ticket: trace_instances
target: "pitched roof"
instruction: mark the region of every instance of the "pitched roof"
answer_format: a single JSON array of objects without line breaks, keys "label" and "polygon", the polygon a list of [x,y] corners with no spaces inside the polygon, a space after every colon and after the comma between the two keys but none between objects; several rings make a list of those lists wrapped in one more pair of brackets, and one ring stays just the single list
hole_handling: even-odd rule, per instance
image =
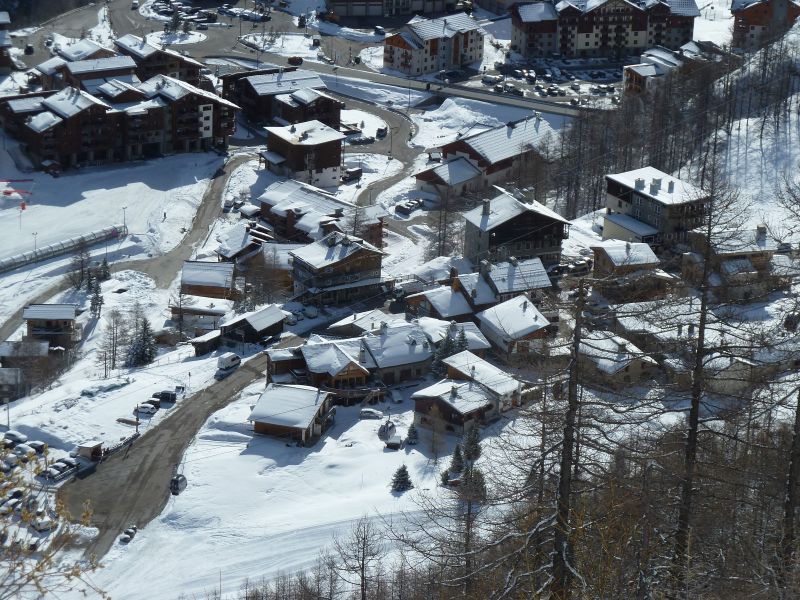
[{"label": "pitched roof", "polygon": [[553,4],[547,1],[528,4],[516,5],[516,11],[522,22],[529,23],[554,20],[558,20],[558,15]]},{"label": "pitched roof", "polygon": [[68,118],[73,116],[94,105],[110,108],[106,103],[86,92],[72,87],[66,87],[55,94],[46,98],[42,101],[42,105],[54,113],[64,118]]},{"label": "pitched roof", "polygon": [[440,286],[418,293],[407,296],[407,300],[423,297],[435,308],[437,313],[443,318],[449,318],[462,316],[472,314],[472,309],[464,296],[461,292],[453,290],[451,286]]},{"label": "pitched roof", "polygon": [[593,362],[600,371],[609,374],[615,374],[631,364],[634,360],[638,359],[650,364],[656,364],[655,360],[648,356],[643,354],[641,350],[627,340],[606,331],[594,331],[584,333],[579,349],[580,353]]},{"label": "pitched roof", "polygon": [[253,89],[258,96],[265,96],[289,93],[296,90],[303,88],[326,89],[326,85],[322,81],[318,74],[314,72],[302,70],[257,75],[251,76],[244,79]]},{"label": "pitched roof", "polygon": [[430,359],[433,354],[433,346],[428,340],[424,332],[418,325],[411,323],[388,323],[373,334],[364,336],[363,340],[369,352],[378,368],[389,368],[402,365],[418,363]]},{"label": "pitched roof", "polygon": [[495,334],[505,340],[513,340],[522,338],[548,326],[549,322],[536,308],[526,295],[520,295],[481,312],[476,315],[482,324]]},{"label": "pitched roof", "polygon": [[234,263],[218,262],[190,261],[185,261],[183,265],[181,280],[181,285],[194,285],[233,289],[234,266]]},{"label": "pitched roof", "polygon": [[348,211],[354,208],[354,204],[338,198],[332,194],[310,185],[293,180],[285,180],[276,182],[268,186],[258,199],[264,212],[264,205],[276,216],[285,217],[288,211],[292,211],[297,215],[305,214],[313,211],[323,215],[341,217]]},{"label": "pitched roof", "polygon": [[411,396],[412,400],[431,398],[436,398],[445,402],[463,416],[493,405],[493,398],[482,386],[471,381],[466,382],[448,379],[443,379],[438,382],[416,392]]},{"label": "pitched roof", "polygon": [[522,292],[531,290],[552,288],[552,283],[539,257],[522,260],[508,261],[492,264],[488,276],[498,294],[504,294]]},{"label": "pitched roof", "polygon": [[374,369],[376,364],[367,350],[362,338],[352,338],[344,340],[310,341],[299,348],[309,371],[313,373],[326,373],[332,376],[336,376],[349,365],[354,365],[365,373],[369,373],[369,369]]},{"label": "pitched roof", "polygon": [[157,95],[160,95],[171,100],[177,100],[189,94],[193,94],[207,99],[213,102],[227,106],[231,108],[238,109],[237,105],[215,94],[192,85],[184,81],[164,75],[157,75],[138,85],[138,88],[151,98]]},{"label": "pitched roof", "polygon": [[453,37],[457,34],[472,31],[478,31],[479,33],[486,34],[481,27],[474,19],[465,13],[456,13],[445,17],[430,19],[424,17],[418,16],[413,17],[406,25],[407,29],[423,40],[427,40]]},{"label": "pitched roof", "polygon": [[369,252],[383,255],[382,251],[362,239],[338,232],[332,232],[320,240],[311,243],[296,250],[289,252],[292,256],[317,269],[333,265],[359,252]]},{"label": "pitched roof", "polygon": [[75,61],[66,63],[67,69],[73,74],[81,74],[95,72],[100,72],[123,69],[136,69],[136,62],[130,56],[114,56],[112,57]]},{"label": "pitched roof", "polygon": [[534,200],[524,202],[515,198],[508,192],[504,192],[489,201],[489,215],[483,214],[485,208],[481,205],[463,214],[466,220],[470,223],[478,227],[483,231],[488,231],[526,212],[534,212],[542,216],[564,223],[569,223],[566,219],[554,211]]},{"label": "pitched roof", "polygon": [[[697,201],[709,196],[702,189],[671,176],[651,166],[621,173],[605,175],[607,179],[634,190],[639,194],[645,196],[665,205],[674,205]],[[635,189],[637,180],[642,180],[639,189]],[[652,190],[650,185],[657,181],[657,187]],[[669,190],[671,184],[673,191]]]},{"label": "pitched roof", "polygon": [[270,383],[261,395],[248,418],[251,421],[296,428],[306,429],[312,424],[329,394],[313,387],[301,385],[287,385]]},{"label": "pitched roof", "polygon": [[455,323],[430,317],[419,317],[412,322],[419,325],[433,344],[438,346],[447,336],[454,341],[459,339],[462,329],[464,333],[467,343],[468,350],[484,350],[488,349],[492,346],[474,322]]},{"label": "pitched roof", "polygon": [[70,61],[80,61],[85,59],[98,51],[108,50],[102,46],[89,38],[84,38],[72,44],[58,47],[57,52],[59,55]]},{"label": "pitched roof", "polygon": [[657,265],[659,260],[649,245],[645,243],[637,243],[623,242],[615,240],[607,240],[600,244],[594,245],[591,249],[598,249],[605,253],[615,267],[631,265]]},{"label": "pitched roof", "polygon": [[245,321],[257,332],[262,331],[275,324],[283,321],[287,315],[277,304],[271,304],[263,308],[245,313],[234,318],[220,325],[220,327],[226,329],[240,322]]},{"label": "pitched roof", "polygon": [[49,129],[62,122],[63,122],[63,119],[49,111],[45,111],[33,116],[26,122],[26,126],[35,132],[40,133]]},{"label": "pitched roof", "polygon": [[144,39],[133,34],[127,34],[116,39],[114,43],[122,49],[135,55],[140,58],[146,58],[153,54],[159,52],[159,48],[151,44]]},{"label": "pitched roof", "polygon": [[67,61],[62,58],[63,57],[55,56],[35,66],[34,69],[39,72],[46,75],[53,75],[57,70],[65,65]]},{"label": "pitched roof", "polygon": [[317,120],[313,120],[285,126],[265,127],[268,137],[273,136],[288,142],[293,145],[312,146],[335,141],[339,141],[345,138],[344,134]]},{"label": "pitched roof", "polygon": [[[669,5],[672,14],[680,16],[699,17],[701,14],[695,0],[662,0]],[[737,0],[733,0],[734,5]],[[733,6],[731,10],[733,11]]]},{"label": "pitched roof", "polygon": [[429,173],[434,175],[441,181],[446,184],[451,186],[466,182],[480,175],[481,171],[465,157],[458,157],[419,172],[416,176]]},{"label": "pitched roof", "polygon": [[510,394],[520,389],[521,383],[511,375],[485,360],[466,350],[441,360],[442,363],[460,372],[467,378],[477,382],[496,394],[503,395]]},{"label": "pitched roof", "polygon": [[493,164],[524,153],[532,149],[548,135],[554,132],[546,120],[534,116],[523,119],[473,134],[469,136],[442,146],[446,148],[451,145],[464,143],[487,162]]},{"label": "pitched roof", "polygon": [[33,96],[18,98],[7,101],[7,105],[11,111],[15,113],[36,112],[42,110],[42,103],[46,96],[36,95]]},{"label": "pitched roof", "polygon": [[466,273],[468,274],[458,275],[459,282],[463,289],[466,296],[468,296],[472,305],[477,306],[493,304],[497,301],[497,297],[491,286],[481,274],[477,273]]},{"label": "pitched roof", "polygon": [[72,320],[76,319],[78,307],[74,304],[32,304],[25,307],[23,311],[23,319],[27,320],[31,319],[36,320]]},{"label": "pitched roof", "polygon": [[366,311],[355,313],[345,318],[330,325],[328,329],[333,329],[347,327],[352,327],[363,332],[367,332],[377,330],[380,326],[380,322],[391,322],[398,321],[405,322],[405,314],[394,314],[386,313],[379,309],[375,309]]},{"label": "pitched roof", "polygon": [[604,215],[604,219],[630,232],[639,237],[643,237],[655,235],[659,233],[658,229],[648,224],[638,220],[631,216],[618,213],[608,213]]}]

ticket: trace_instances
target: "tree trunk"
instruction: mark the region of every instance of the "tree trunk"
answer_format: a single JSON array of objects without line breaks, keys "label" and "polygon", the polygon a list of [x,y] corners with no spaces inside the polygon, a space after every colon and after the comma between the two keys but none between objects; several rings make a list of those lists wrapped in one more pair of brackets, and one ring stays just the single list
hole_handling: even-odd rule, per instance
[{"label": "tree trunk", "polygon": [[779,564],[777,571],[781,599],[788,599],[791,595],[787,589],[787,576],[791,568],[791,562],[794,554],[795,536],[795,514],[797,506],[797,483],[800,476],[800,392],[798,398],[798,404],[795,410],[795,417],[789,467],[786,486],[786,493],[784,503],[783,528],[782,538],[778,551]]}]

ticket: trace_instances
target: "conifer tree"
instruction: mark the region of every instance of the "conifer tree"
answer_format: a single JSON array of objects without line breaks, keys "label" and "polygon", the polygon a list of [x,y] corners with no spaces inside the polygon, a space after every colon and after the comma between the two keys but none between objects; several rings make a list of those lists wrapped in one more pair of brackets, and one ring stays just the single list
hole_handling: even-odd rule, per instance
[{"label": "conifer tree", "polygon": [[464,467],[464,463],[460,444],[457,444],[454,451],[451,462],[449,470],[454,473],[461,473]]},{"label": "conifer tree", "polygon": [[474,462],[481,456],[480,435],[477,426],[473,425],[467,429],[462,443],[463,447],[463,458],[470,463]]},{"label": "conifer tree", "polygon": [[403,464],[398,468],[393,477],[391,487],[392,491],[397,492],[403,492],[413,488],[413,484],[411,480],[406,466]]}]

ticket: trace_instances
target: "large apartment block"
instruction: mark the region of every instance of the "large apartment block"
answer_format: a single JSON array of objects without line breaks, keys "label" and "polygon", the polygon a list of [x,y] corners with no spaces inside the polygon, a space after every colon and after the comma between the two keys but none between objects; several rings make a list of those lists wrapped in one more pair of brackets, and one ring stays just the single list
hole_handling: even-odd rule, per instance
[{"label": "large apartment block", "polygon": [[639,54],[648,47],[659,46],[675,49],[692,40],[694,20],[700,13],[694,0],[676,0],[627,2],[623,0],[555,1],[545,0],[541,2],[515,5],[512,10],[512,49],[528,57],[559,55],[565,57],[592,57],[596,56],[619,58],[632,54]]},{"label": "large apartment block", "polygon": [[348,17],[383,17],[416,14],[433,14],[455,11],[456,0],[326,0],[327,8],[336,15]]},{"label": "large apartment block", "polygon": [[441,18],[431,19],[416,16],[398,33],[387,37],[384,42],[384,67],[397,70],[411,76],[437,72],[444,70],[460,68],[482,60],[483,56],[483,44],[485,32],[472,17],[464,13],[460,13]]}]

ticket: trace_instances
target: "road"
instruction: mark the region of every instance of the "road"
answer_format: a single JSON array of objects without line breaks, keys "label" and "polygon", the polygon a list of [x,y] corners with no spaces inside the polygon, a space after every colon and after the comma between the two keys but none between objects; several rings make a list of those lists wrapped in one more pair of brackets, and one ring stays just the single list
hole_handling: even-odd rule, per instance
[{"label": "road", "polygon": [[[170,414],[156,427],[148,431],[125,451],[121,451],[99,465],[94,473],[66,484],[59,489],[58,496],[71,515],[80,516],[84,502],[88,500],[93,510],[91,524],[99,529],[99,533],[89,544],[85,551],[86,556],[102,557],[106,554],[122,531],[131,525],[144,526],[161,513],[169,498],[169,483],[189,444],[205,421],[214,413],[230,403],[237,394],[248,385],[264,375],[267,361],[262,353],[245,363],[231,375],[194,395],[186,398],[169,410]],[[298,343],[297,338],[284,338],[276,347]]]}]

